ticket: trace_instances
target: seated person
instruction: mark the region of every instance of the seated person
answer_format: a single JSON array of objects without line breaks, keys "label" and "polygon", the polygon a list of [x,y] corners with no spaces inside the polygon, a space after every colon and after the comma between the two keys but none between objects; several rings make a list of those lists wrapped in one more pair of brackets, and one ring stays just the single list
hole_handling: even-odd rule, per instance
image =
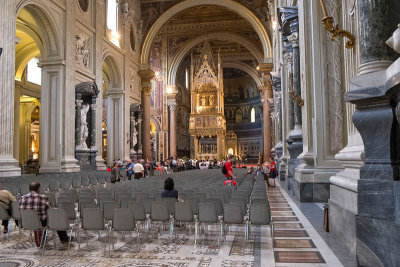
[{"label": "seated person", "polygon": [[164,183],[164,189],[161,194],[161,198],[174,198],[178,199],[178,191],[174,189],[174,182],[172,178],[171,177],[167,177]]},{"label": "seated person", "polygon": [[254,173],[254,168],[252,167],[250,167],[246,175],[253,175]]},{"label": "seated person", "polygon": [[236,181],[233,180],[231,176],[226,178],[228,179],[224,181],[224,186],[235,186],[237,185]]},{"label": "seated person", "polygon": [[[11,210],[10,208],[11,202],[15,202],[16,200],[16,198],[7,190],[1,190],[2,186],[0,183],[0,205],[4,207],[7,211],[10,216],[11,214]],[[2,219],[2,224],[4,227],[3,232],[4,234],[8,233],[8,228],[9,220],[7,219],[3,220]],[[17,226],[18,225],[18,221],[16,220],[15,222]]]}]

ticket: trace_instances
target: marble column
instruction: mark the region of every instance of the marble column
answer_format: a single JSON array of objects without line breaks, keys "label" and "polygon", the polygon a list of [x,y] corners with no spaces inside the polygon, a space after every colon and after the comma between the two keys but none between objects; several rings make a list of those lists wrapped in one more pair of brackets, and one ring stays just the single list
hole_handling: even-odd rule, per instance
[{"label": "marble column", "polygon": [[96,97],[92,97],[91,99],[90,108],[90,136],[90,149],[96,149],[97,152],[96,143]]},{"label": "marble column", "polygon": [[278,160],[278,162],[277,166],[279,166],[281,162],[280,158],[282,157],[283,150],[282,129],[282,116],[281,95],[281,80],[280,75],[279,73],[271,72],[272,87],[274,94],[274,106],[277,114],[276,121],[277,132],[275,148]]},{"label": "marble column", "polygon": [[150,116],[151,118],[150,109],[150,102],[151,84],[151,80],[155,75],[154,71],[147,69],[145,70],[140,70],[139,75],[141,76],[142,98],[143,117],[142,124],[142,140],[143,158],[146,162],[146,160],[151,158],[152,154],[150,140]]},{"label": "marble column", "polygon": [[360,52],[360,61],[359,74],[365,74],[387,69],[386,68],[396,59],[396,53],[386,45],[384,41],[390,37],[400,21],[400,1],[396,0],[357,0],[357,7],[359,18],[360,35],[358,36],[358,40]]},{"label": "marble column", "polygon": [[271,113],[271,109],[269,103],[270,99],[272,99],[272,82],[270,78],[266,77],[263,84],[259,89],[262,95],[263,99],[263,113],[264,120],[263,131],[264,149],[263,147],[264,158],[264,162],[268,162],[270,161],[270,157],[272,146],[272,136]]},{"label": "marble column", "polygon": [[177,146],[176,139],[177,139],[176,135],[177,129],[177,125],[176,110],[177,106],[176,101],[170,101],[168,104],[170,115],[170,120],[169,135],[170,139],[169,143],[170,151],[170,155],[168,156],[176,158],[177,156]]},{"label": "marble column", "polygon": [[75,111],[76,109],[75,116],[75,147],[79,147],[80,146],[81,132],[80,134],[81,120],[81,111],[83,100],[77,95],[75,100],[76,104]]},{"label": "marble column", "polygon": [[0,2],[0,46],[3,50],[0,59],[0,102],[2,109],[0,113],[1,128],[0,133],[0,177],[9,176],[17,176],[21,174],[21,170],[18,165],[18,161],[14,159],[13,154],[14,128],[14,90],[15,84],[14,80],[15,72],[15,33],[16,29],[15,12],[15,2],[4,0]]}]

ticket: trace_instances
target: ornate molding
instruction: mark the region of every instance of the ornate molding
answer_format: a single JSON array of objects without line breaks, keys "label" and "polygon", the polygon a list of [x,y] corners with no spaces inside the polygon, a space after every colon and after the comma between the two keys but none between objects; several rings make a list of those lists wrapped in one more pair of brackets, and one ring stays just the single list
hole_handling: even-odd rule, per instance
[{"label": "ornate molding", "polygon": [[172,102],[168,103],[169,110],[172,111],[176,111],[177,107],[177,103],[175,102]]},{"label": "ornate molding", "polygon": [[295,33],[293,33],[289,36],[288,37],[289,42],[291,43],[293,48],[295,47],[299,47],[299,35],[296,31]]},{"label": "ornate molding", "polygon": [[142,91],[144,95],[149,96],[150,96],[152,88],[150,87],[152,86],[145,86],[143,87],[142,85]]}]

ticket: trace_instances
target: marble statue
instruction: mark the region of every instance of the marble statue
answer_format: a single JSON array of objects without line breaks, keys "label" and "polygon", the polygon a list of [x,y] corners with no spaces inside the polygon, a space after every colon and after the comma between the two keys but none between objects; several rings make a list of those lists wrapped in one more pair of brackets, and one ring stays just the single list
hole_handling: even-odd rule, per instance
[{"label": "marble statue", "polygon": [[206,105],[206,98],[203,96],[201,99],[201,105],[204,106]]},{"label": "marble statue", "polygon": [[210,95],[209,100],[209,105],[211,105],[211,107],[214,103],[214,95]]},{"label": "marble statue", "polygon": [[398,24],[398,27],[391,37],[387,40],[386,44],[390,47],[395,51],[398,53],[400,53],[400,24]]},{"label": "marble statue", "polygon": [[87,148],[86,140],[88,136],[89,132],[87,124],[87,114],[89,110],[89,106],[90,107],[88,103],[84,103],[82,104],[81,113],[81,118],[80,135],[81,139],[80,140],[80,146],[84,148]]},{"label": "marble statue", "polygon": [[132,141],[132,146],[134,151],[135,144],[136,145],[138,140],[137,139],[137,135],[138,133],[136,129],[136,125],[138,124],[137,122],[133,121],[133,126]]}]

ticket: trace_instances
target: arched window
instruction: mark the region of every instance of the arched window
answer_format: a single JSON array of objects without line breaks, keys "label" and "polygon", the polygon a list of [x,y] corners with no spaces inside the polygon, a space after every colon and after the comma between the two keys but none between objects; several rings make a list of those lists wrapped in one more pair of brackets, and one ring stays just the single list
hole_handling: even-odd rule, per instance
[{"label": "arched window", "polygon": [[251,123],[254,123],[256,120],[255,112],[255,108],[253,107],[251,110],[250,116],[251,118]]},{"label": "arched window", "polygon": [[28,62],[27,67],[27,81],[38,85],[41,85],[41,69],[38,65],[39,61],[37,58],[33,58]]},{"label": "arched window", "polygon": [[118,31],[118,0],[107,0],[107,28],[113,32],[113,33]]},{"label": "arched window", "polygon": [[235,116],[236,118],[236,124],[241,124],[242,122],[243,114],[241,110],[242,109],[237,109],[236,112]]}]

